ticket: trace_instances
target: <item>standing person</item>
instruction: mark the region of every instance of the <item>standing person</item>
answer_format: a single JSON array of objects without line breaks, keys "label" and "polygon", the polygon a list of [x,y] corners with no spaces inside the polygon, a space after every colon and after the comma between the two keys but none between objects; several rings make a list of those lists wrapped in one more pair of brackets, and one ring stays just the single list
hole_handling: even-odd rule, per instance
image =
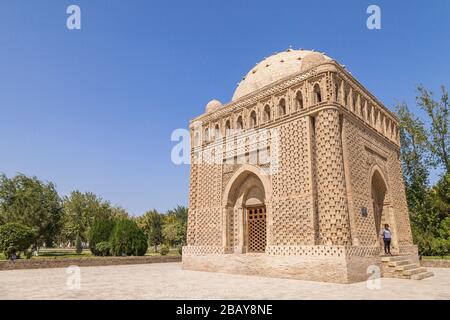
[{"label": "standing person", "polygon": [[390,249],[392,234],[390,230],[390,228],[388,224],[385,224],[384,229],[382,233],[384,245],[384,248],[385,254],[391,254]]},{"label": "standing person", "polygon": [[10,256],[10,261],[12,261],[15,265],[15,262],[17,258],[16,252],[14,250],[13,252]]}]

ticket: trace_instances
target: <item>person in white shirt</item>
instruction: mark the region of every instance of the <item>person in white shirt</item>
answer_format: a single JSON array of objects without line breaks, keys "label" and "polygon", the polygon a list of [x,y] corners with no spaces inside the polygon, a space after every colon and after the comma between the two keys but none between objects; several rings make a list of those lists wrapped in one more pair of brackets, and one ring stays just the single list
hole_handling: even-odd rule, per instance
[{"label": "person in white shirt", "polygon": [[384,243],[384,248],[385,254],[391,254],[390,249],[392,234],[391,232],[388,224],[385,224],[384,229],[381,235],[382,235]]}]

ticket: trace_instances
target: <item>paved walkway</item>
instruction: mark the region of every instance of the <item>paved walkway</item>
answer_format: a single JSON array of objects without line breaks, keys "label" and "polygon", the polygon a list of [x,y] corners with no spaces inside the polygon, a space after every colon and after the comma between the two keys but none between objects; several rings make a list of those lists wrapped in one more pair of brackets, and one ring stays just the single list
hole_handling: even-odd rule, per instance
[{"label": "paved walkway", "polygon": [[394,279],[381,279],[381,289],[368,289],[365,282],[347,285],[284,279],[267,278],[238,275],[198,272],[181,270],[181,263],[164,263],[160,264],[95,267],[85,267],[80,269],[81,273],[80,290],[68,290],[68,283],[76,286],[76,279],[64,269],[47,269],[0,271],[0,299],[446,299],[450,300],[450,269],[429,269],[435,272],[435,276],[421,281]]}]

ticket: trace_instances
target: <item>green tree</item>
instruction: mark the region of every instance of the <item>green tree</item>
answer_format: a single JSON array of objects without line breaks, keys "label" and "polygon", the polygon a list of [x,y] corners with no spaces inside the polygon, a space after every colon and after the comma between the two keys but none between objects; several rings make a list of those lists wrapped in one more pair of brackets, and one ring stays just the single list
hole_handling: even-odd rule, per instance
[{"label": "green tree", "polygon": [[88,233],[89,229],[96,220],[106,220],[112,218],[112,209],[109,202],[105,201],[93,193],[89,192],[85,193],[81,193],[80,191],[73,191],[69,196],[64,198],[64,209],[63,228],[62,232],[65,240],[74,241],[79,236],[83,242],[88,240]]},{"label": "green tree", "polygon": [[111,214],[114,219],[128,219],[129,217],[129,215],[127,211],[123,208],[119,206],[117,206],[111,208]]},{"label": "green tree", "polygon": [[406,192],[411,218],[418,228],[425,231],[430,226],[435,226],[437,222],[431,211],[430,201],[428,191],[428,185],[429,173],[427,167],[427,160],[428,156],[426,147],[427,141],[424,124],[414,115],[409,110],[406,104],[402,104],[397,107],[397,112],[400,122],[400,136],[402,165],[405,183]]},{"label": "green tree", "polygon": [[449,111],[448,93],[444,86],[441,87],[441,97],[438,101],[434,98],[433,93],[422,86],[419,86],[417,90],[418,91],[418,95],[416,99],[418,104],[427,114],[431,121],[427,136],[427,145],[430,151],[430,153],[434,161],[433,164],[443,168],[447,174],[450,173],[450,137],[449,124],[450,120]]},{"label": "green tree", "polygon": [[176,215],[172,214],[165,214],[163,217],[163,226],[162,230],[163,238],[165,243],[172,247],[176,245],[179,245],[183,243],[183,232],[182,221],[179,220]]},{"label": "green tree", "polygon": [[51,246],[59,234],[61,227],[62,205],[61,200],[57,192],[54,184],[50,182],[44,182],[35,177],[29,177],[22,174],[17,174],[14,178],[9,178],[4,174],[0,174],[0,224],[13,223],[19,223],[34,229],[37,231],[36,243],[39,245],[45,244]]},{"label": "green tree", "polygon": [[37,232],[29,227],[21,224],[15,223],[10,223],[0,226],[0,251],[3,252],[6,258],[9,258],[11,254],[16,253],[27,250],[36,240]]},{"label": "green tree", "polygon": [[144,214],[143,216],[139,217],[136,221],[138,225],[144,232],[148,238],[148,242],[150,246],[154,246],[155,252],[157,251],[157,246],[161,244],[163,239],[162,232],[162,218],[160,214],[155,210],[151,210]]},{"label": "green tree", "polygon": [[178,239],[183,246],[186,242],[187,233],[188,213],[188,208],[178,205],[177,207],[168,211],[169,216],[170,214],[175,215],[176,218],[178,222],[177,226],[178,230],[177,232],[178,234]]},{"label": "green tree", "polygon": [[83,247],[82,248],[82,243],[80,235],[77,235],[76,237],[75,244],[76,252],[78,255],[82,253]]},{"label": "green tree", "polygon": [[146,252],[148,247],[147,238],[143,231],[138,227],[135,221],[131,220],[123,219],[119,219],[116,223],[112,232],[110,241],[111,247],[111,251],[114,255],[119,256],[124,255],[122,254],[128,255],[143,256]]},{"label": "green tree", "polygon": [[101,249],[97,248],[97,244],[108,242],[111,236],[115,224],[116,218],[112,217],[108,219],[97,219],[90,228],[88,234],[89,232],[89,245],[91,252],[95,255],[101,255],[104,253]]},{"label": "green tree", "polygon": [[[450,149],[448,98],[448,94],[445,88],[441,88],[442,95],[439,101],[434,100],[433,93],[419,85],[417,89],[417,105],[424,111],[428,118],[423,122],[411,112],[405,104],[400,105],[397,109],[400,122],[401,151],[403,171],[405,179],[406,191],[412,226],[414,241],[418,244],[420,253],[426,255],[443,255],[449,253],[450,243],[449,226],[448,221],[450,214],[450,185],[449,160]],[[433,186],[429,187],[429,174],[430,166],[444,170],[442,176]]]}]

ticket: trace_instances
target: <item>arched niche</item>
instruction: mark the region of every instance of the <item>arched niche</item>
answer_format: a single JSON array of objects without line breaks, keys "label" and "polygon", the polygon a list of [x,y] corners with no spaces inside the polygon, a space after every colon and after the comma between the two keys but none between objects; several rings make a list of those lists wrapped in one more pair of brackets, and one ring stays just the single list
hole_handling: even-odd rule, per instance
[{"label": "arched niche", "polygon": [[260,252],[264,252],[268,240],[270,213],[271,185],[270,180],[258,167],[251,165],[244,165],[235,172],[225,187],[223,200],[224,206],[224,230],[223,235],[225,244],[235,253]]}]

